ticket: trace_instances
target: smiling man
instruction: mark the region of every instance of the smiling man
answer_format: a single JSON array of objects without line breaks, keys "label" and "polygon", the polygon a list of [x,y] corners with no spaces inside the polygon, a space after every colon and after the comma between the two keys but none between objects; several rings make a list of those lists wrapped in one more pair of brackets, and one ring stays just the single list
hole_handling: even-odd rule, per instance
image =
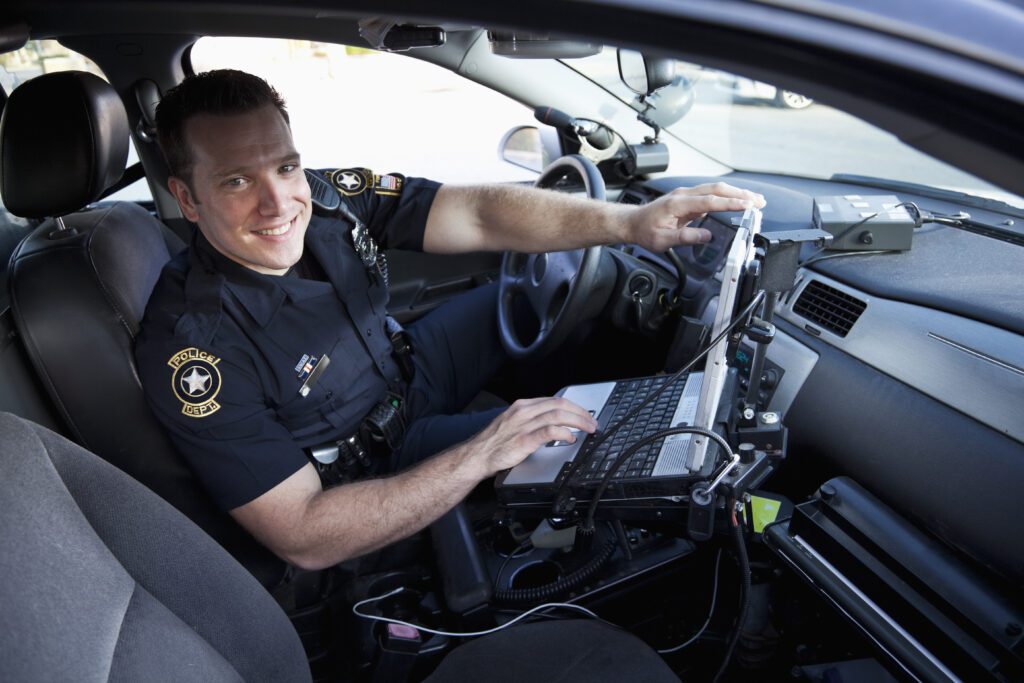
[{"label": "smiling man", "polygon": [[194,471],[220,505],[279,557],[304,568],[320,568],[369,552],[422,529],[460,501],[480,481],[514,465],[548,440],[575,441],[574,430],[592,432],[597,424],[586,411],[561,398],[521,399],[505,410],[467,415],[459,413],[505,360],[497,336],[495,291],[482,287],[416,322],[405,335],[387,317],[386,267],[374,254],[377,246],[450,253],[486,250],[554,251],[605,243],[637,243],[656,250],[707,240],[707,232],[686,225],[708,211],[738,211],[764,202],[760,196],[722,184],[677,191],[641,208],[610,204],[514,186],[461,187],[356,168],[316,171],[337,190],[355,222],[313,214],[310,190],[281,97],[260,78],[226,69],[190,77],[166,95],[156,112],[159,140],[172,174],[168,185],[186,217],[199,227],[191,246],[166,267],[150,300],[135,354],[151,406]]}]

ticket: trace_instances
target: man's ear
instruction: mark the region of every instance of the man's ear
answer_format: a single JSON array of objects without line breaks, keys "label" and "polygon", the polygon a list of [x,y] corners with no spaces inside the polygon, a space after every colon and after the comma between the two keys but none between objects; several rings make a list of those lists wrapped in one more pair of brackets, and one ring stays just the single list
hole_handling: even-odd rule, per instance
[{"label": "man's ear", "polygon": [[193,196],[188,184],[182,179],[171,175],[168,179],[168,189],[177,202],[185,218],[195,224],[198,220],[198,212],[195,205],[198,203]]}]

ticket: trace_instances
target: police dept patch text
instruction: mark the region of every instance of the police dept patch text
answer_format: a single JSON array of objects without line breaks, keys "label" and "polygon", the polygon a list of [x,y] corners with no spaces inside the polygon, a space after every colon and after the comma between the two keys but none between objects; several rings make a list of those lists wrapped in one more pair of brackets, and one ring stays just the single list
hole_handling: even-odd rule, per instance
[{"label": "police dept patch text", "polygon": [[177,352],[167,363],[173,369],[171,385],[175,395],[182,403],[182,414],[196,419],[211,415],[222,407],[214,400],[221,387],[221,376],[218,367],[221,358],[192,347]]}]

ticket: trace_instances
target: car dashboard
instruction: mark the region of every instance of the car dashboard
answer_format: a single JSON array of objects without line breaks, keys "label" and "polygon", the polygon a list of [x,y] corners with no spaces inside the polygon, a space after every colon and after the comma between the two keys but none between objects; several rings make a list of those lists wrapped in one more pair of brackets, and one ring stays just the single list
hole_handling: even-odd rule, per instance
[{"label": "car dashboard", "polygon": [[[795,287],[780,297],[775,314],[776,336],[767,353],[771,376],[769,409],[782,413],[791,433],[790,459],[781,478],[807,495],[828,476],[848,475],[918,526],[1013,584],[1024,583],[1024,541],[1015,522],[1019,481],[1024,481],[1024,414],[1019,407],[1024,391],[1024,299],[1019,294],[1019,245],[945,226],[925,224],[914,231],[912,250],[887,253],[825,252],[805,245]],[[892,193],[855,184],[738,172],[723,180],[766,196],[762,230],[768,232],[811,228],[814,196]],[[710,214],[698,224],[714,235],[710,243],[676,248],[686,270],[685,314],[710,323],[716,310],[717,275],[735,230],[731,214]],[[660,178],[624,188],[618,201],[641,205],[678,187],[688,187],[723,178]],[[930,211],[953,214],[965,210],[984,223],[1013,224],[1004,214],[901,191],[898,197]],[[668,258],[633,247],[632,254],[672,272]],[[742,349],[736,361],[742,368],[747,357]]]},{"label": "car dashboard", "polygon": [[[1015,635],[1024,575],[1024,537],[1017,522],[1019,482],[1024,481],[1024,300],[1019,294],[1020,239],[1012,234],[1001,239],[927,222],[913,230],[911,250],[886,252],[830,251],[804,244],[793,289],[780,295],[774,311],[775,336],[768,346],[760,396],[766,410],[780,414],[788,432],[787,457],[761,489],[794,502],[793,514],[765,530],[764,545],[889,656],[894,670],[914,680],[980,679],[997,670],[1010,681],[1019,679],[1019,643]],[[815,196],[893,194],[895,188],[751,173],[734,173],[722,178],[690,177],[661,178],[624,187],[617,201],[643,205],[675,189],[721,180],[765,196],[762,233],[812,229]],[[710,214],[696,224],[713,234],[706,244],[676,248],[677,260],[628,245],[629,254],[667,273],[685,271],[682,314],[708,325],[715,319],[726,251],[736,232],[738,214]],[[896,190],[897,197],[935,215],[969,214],[980,223],[1013,227],[1013,209],[995,210],[905,189]],[[751,347],[741,344],[732,359],[745,389],[750,370]],[[964,652],[985,653],[979,660]]]}]

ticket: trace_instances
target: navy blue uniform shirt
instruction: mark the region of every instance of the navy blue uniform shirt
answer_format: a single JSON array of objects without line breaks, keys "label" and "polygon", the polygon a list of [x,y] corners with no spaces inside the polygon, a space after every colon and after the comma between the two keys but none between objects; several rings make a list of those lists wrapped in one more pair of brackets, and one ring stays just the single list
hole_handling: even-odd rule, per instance
[{"label": "navy blue uniform shirt", "polygon": [[[351,224],[339,219],[313,216],[306,232],[304,254],[296,269],[308,277],[265,275],[222,256],[198,231],[192,244],[165,267],[147,306],[135,352],[141,378],[150,405],[183,456],[217,502],[225,511],[243,505],[276,486],[309,462],[302,448],[348,436],[388,390],[403,387],[385,328],[387,289],[370,276],[352,245]],[[381,247],[422,250],[426,219],[439,183],[395,174],[378,176],[364,168],[322,171]],[[299,390],[320,363],[319,377],[306,396]]]}]

